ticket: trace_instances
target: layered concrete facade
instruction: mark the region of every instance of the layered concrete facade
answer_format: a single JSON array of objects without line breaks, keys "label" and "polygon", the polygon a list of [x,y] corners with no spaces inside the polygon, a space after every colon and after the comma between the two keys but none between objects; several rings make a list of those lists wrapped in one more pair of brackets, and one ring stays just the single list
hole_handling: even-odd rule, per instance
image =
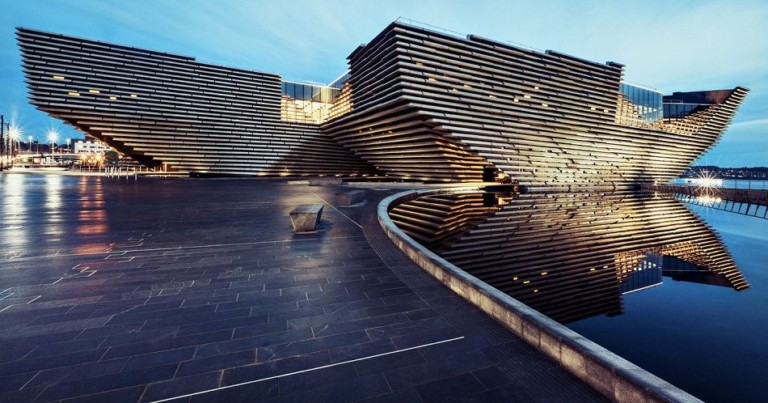
[{"label": "layered concrete facade", "polygon": [[23,29],[17,31],[32,103],[40,109],[101,140],[146,165],[196,173],[275,176],[383,174],[398,179],[457,182],[510,178],[529,185],[604,185],[664,181],[677,175],[718,140],[747,92],[744,88],[697,93],[695,97],[679,93],[665,100],[671,103],[698,98],[694,106],[675,109],[676,115],[659,118],[661,101],[643,106],[625,90],[622,64],[591,62],[553,51],[537,52],[476,36],[457,36],[395,21],[368,43],[349,54],[350,71],[345,78],[326,87],[287,83],[280,76],[200,63],[192,58]]}]

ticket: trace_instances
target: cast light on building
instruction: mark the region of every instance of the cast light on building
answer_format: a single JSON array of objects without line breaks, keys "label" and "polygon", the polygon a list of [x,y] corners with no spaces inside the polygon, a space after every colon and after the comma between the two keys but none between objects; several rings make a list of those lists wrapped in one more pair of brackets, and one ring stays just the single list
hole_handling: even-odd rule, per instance
[{"label": "cast light on building", "polygon": [[270,176],[338,175],[343,176],[383,175],[393,179],[451,182],[491,180],[516,180],[527,186],[606,186],[668,181],[717,142],[748,91],[741,87],[726,90],[679,92],[666,96],[650,88],[623,82],[624,66],[616,62],[597,63],[554,51],[538,52],[474,35],[459,36],[397,20],[348,56],[349,70],[328,85],[284,80],[277,75],[200,63],[193,58],[20,28],[17,33],[31,100],[35,106],[114,148],[143,165],[196,174]]}]

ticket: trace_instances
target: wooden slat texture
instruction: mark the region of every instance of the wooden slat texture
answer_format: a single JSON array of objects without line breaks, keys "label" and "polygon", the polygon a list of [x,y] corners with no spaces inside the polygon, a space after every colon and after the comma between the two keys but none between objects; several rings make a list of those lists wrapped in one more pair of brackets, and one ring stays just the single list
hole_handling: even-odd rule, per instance
[{"label": "wooden slat texture", "polygon": [[682,118],[645,122],[620,90],[624,66],[611,62],[601,64],[552,51],[538,52],[476,36],[458,37],[395,21],[366,45],[355,50],[349,57],[350,73],[335,102],[318,105],[291,100],[283,96],[280,76],[211,65],[186,57],[23,29],[17,29],[31,101],[40,109],[113,146],[143,164],[199,173],[250,175],[351,175],[384,174],[397,179],[451,182],[481,181],[485,170],[530,186],[615,186],[630,183],[665,182],[686,169],[690,163],[716,143],[748,91],[742,87],[714,92],[713,102]]}]

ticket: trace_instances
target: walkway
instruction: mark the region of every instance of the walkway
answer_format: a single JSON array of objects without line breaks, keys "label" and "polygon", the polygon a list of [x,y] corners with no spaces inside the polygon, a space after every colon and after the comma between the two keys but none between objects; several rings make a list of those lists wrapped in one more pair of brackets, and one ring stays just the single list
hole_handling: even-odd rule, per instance
[{"label": "walkway", "polygon": [[[274,181],[231,179],[122,179],[4,174],[0,176],[0,262],[0,401],[243,401],[264,400],[287,401],[442,401],[452,398],[486,401],[605,401],[595,392],[427,275],[391,244],[374,220],[377,201],[392,192],[368,189],[366,205],[346,208],[332,207],[335,188],[292,185]],[[287,213],[295,204],[326,202],[319,232],[294,236]]]}]

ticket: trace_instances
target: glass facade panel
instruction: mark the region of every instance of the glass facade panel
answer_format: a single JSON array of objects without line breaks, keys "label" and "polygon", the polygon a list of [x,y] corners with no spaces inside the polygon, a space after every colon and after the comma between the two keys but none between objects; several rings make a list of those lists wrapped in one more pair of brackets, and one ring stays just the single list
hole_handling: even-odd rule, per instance
[{"label": "glass facade panel", "polygon": [[322,123],[330,118],[331,110],[343,89],[318,84],[289,82],[285,81],[282,84],[281,116],[283,120],[300,123]]},{"label": "glass facade panel", "polygon": [[637,112],[639,119],[646,123],[652,123],[661,120],[664,116],[662,104],[663,104],[663,96],[660,92],[623,83],[621,85],[621,91],[631,103]]},{"label": "glass facade panel", "polygon": [[703,105],[696,103],[664,103],[664,118],[673,119],[681,119],[689,115]]}]

